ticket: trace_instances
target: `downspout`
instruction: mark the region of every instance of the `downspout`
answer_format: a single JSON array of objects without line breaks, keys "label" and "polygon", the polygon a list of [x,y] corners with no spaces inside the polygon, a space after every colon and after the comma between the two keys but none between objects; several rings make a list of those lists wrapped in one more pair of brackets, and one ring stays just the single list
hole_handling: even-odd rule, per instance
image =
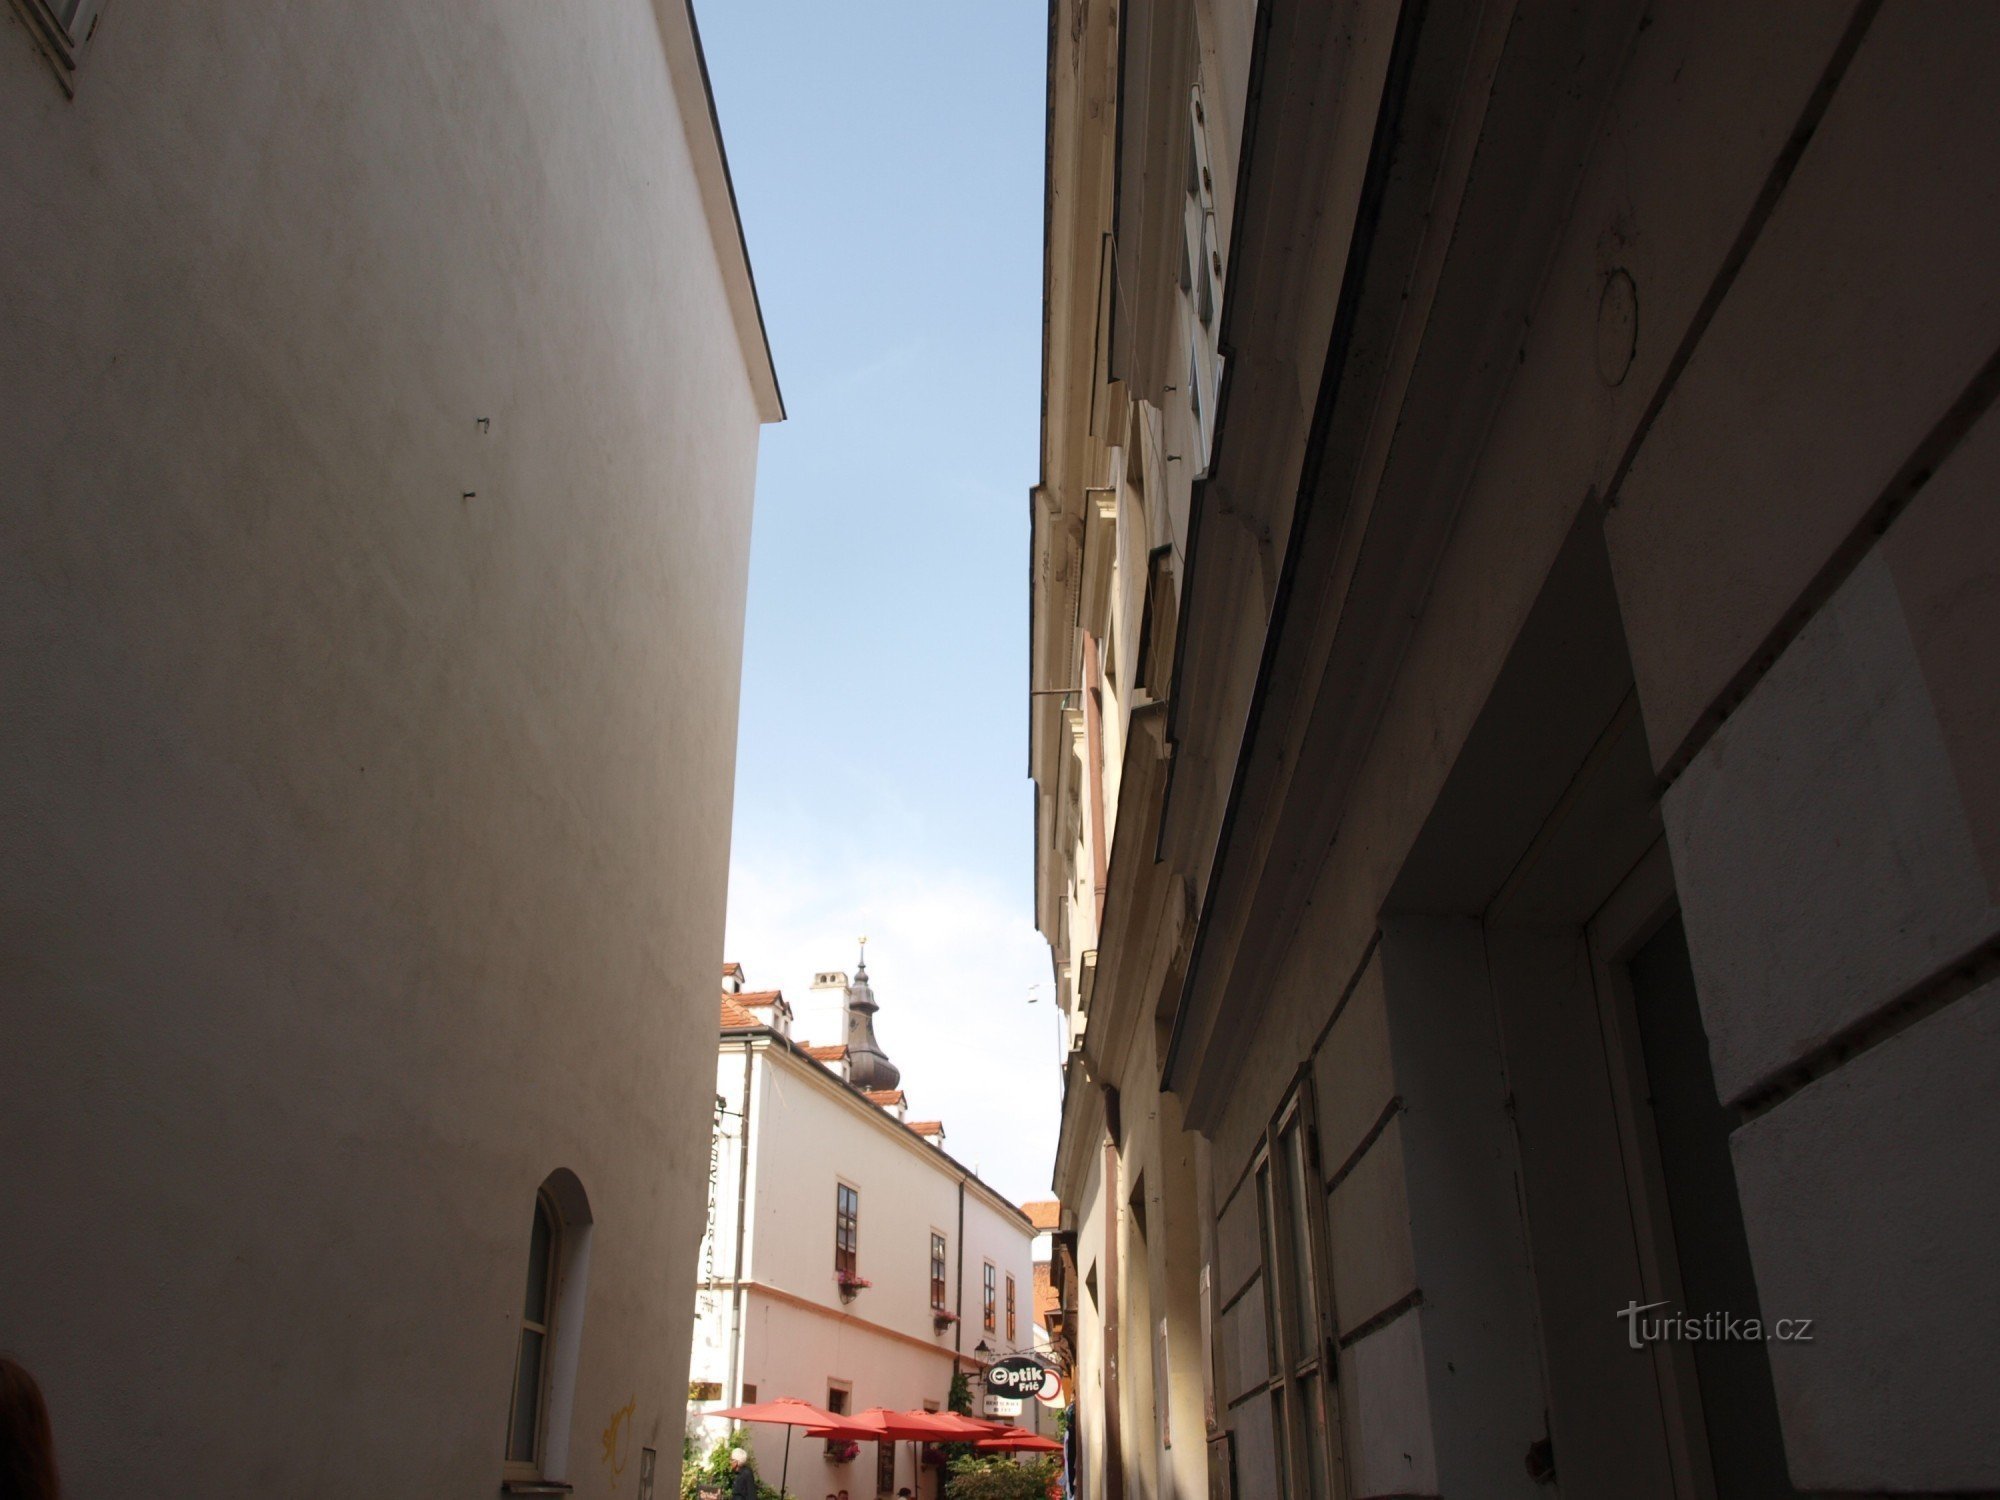
[{"label": "downspout", "polygon": [[736,1215],[730,1341],[730,1362],[729,1385],[732,1405],[743,1405],[742,1377],[745,1291],[743,1282],[751,1119],[751,1097],[753,1049],[747,1038],[742,1045],[744,1061],[741,1113],[738,1202]]},{"label": "downspout", "polygon": [[1120,1335],[1119,1226],[1122,1209],[1118,1170],[1118,1146],[1108,1138],[1104,1146],[1105,1233],[1104,1256],[1104,1312],[1102,1325],[1104,1376],[1104,1487],[1106,1500],[1123,1500],[1124,1481],[1119,1384]]},{"label": "downspout", "polygon": [[957,1256],[954,1335],[954,1374],[958,1371],[962,1362],[963,1317],[964,1226],[965,1222],[965,1179],[962,1172],[958,1179],[957,1238]]}]

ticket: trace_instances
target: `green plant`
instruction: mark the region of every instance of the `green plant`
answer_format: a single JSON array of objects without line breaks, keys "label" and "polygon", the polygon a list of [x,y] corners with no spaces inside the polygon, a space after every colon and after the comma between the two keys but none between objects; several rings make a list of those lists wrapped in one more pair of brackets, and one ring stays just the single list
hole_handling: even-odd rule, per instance
[{"label": "green plant", "polygon": [[733,1430],[713,1446],[705,1458],[697,1457],[695,1442],[691,1437],[684,1440],[681,1500],[698,1500],[703,1487],[717,1489],[725,1497],[729,1496],[732,1477],[730,1455],[733,1449],[741,1447],[748,1456],[747,1466],[756,1479],[759,1500],[788,1500],[787,1495],[766,1483],[757,1475],[755,1453],[751,1435],[746,1429],[739,1428]]},{"label": "green plant", "polygon": [[[961,1458],[973,1455],[974,1451],[970,1442],[927,1443],[922,1450],[925,1463],[947,1468]],[[951,1378],[946,1399],[946,1409],[957,1414],[968,1416],[972,1415],[971,1389],[967,1372],[957,1368]]]},{"label": "green plant", "polygon": [[1002,1455],[967,1455],[953,1461],[944,1491],[945,1500],[1046,1500],[1056,1479],[1054,1461],[1045,1458],[1023,1463]]}]

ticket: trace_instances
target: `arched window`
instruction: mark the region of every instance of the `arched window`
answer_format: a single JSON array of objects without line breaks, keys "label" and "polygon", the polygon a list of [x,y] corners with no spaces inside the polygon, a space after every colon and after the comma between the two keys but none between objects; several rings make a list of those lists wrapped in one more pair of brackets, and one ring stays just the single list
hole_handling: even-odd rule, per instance
[{"label": "arched window", "polygon": [[565,1169],[552,1173],[536,1194],[530,1233],[526,1283],[517,1338],[505,1446],[506,1476],[511,1479],[560,1480],[566,1475],[569,1425],[580,1339],[592,1217],[580,1181]]},{"label": "arched window", "polygon": [[525,1302],[517,1342],[513,1391],[507,1431],[506,1462],[539,1472],[557,1261],[560,1245],[559,1221],[545,1191],[537,1194],[532,1225]]}]

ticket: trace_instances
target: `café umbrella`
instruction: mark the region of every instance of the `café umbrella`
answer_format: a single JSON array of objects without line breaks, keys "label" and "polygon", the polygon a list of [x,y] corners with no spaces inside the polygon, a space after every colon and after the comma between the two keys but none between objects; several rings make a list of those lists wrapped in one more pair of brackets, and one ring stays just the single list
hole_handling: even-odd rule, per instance
[{"label": "caf\u00e9 umbrella", "polygon": [[836,1417],[834,1427],[807,1429],[810,1437],[847,1440],[871,1440],[879,1442],[965,1442],[999,1431],[998,1424],[981,1422],[957,1413],[914,1410],[899,1412],[877,1407],[851,1415]]},{"label": "caf\u00e9 umbrella", "polygon": [[968,1441],[996,1435],[1007,1430],[1007,1424],[987,1421],[952,1411],[922,1414],[933,1420],[943,1428],[943,1435],[952,1440]]},{"label": "caf\u00e9 umbrella", "polygon": [[841,1416],[797,1398],[781,1397],[772,1400],[729,1408],[709,1414],[724,1419],[762,1424],[781,1424],[787,1427],[784,1461],[781,1470],[780,1492],[784,1493],[788,1482],[789,1450],[793,1427],[836,1427],[844,1420]]},{"label": "caf\u00e9 umbrella", "polygon": [[963,1439],[966,1435],[962,1430],[941,1420],[951,1414],[916,1411],[897,1412],[877,1407],[853,1414],[830,1416],[825,1423],[808,1428],[808,1437],[853,1440],[926,1442]]},{"label": "caf\u00e9 umbrella", "polygon": [[974,1445],[979,1451],[998,1452],[1060,1452],[1062,1445],[1058,1442],[1015,1425],[989,1437],[977,1440]]}]

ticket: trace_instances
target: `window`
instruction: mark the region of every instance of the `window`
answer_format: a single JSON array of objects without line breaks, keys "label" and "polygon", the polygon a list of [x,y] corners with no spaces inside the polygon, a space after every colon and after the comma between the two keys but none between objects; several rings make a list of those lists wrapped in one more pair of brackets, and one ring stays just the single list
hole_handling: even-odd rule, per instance
[{"label": "window", "polygon": [[994,1333],[997,1329],[997,1275],[995,1266],[989,1261],[983,1265],[983,1326],[985,1331]]},{"label": "window", "polygon": [[529,1237],[527,1277],[517,1338],[505,1433],[503,1480],[507,1483],[562,1481],[566,1476],[578,1354],[580,1349],[593,1227],[591,1211],[581,1182],[568,1169],[557,1169],[543,1182],[535,1197]]},{"label": "window", "polygon": [[742,1404],[748,1405],[757,1403],[758,1398],[758,1387],[756,1383],[745,1382],[742,1386]]},{"label": "window", "polygon": [[1186,174],[1182,208],[1183,234],[1178,282],[1182,296],[1183,318],[1189,350],[1188,401],[1205,468],[1213,434],[1207,413],[1213,411],[1221,376],[1221,357],[1216,343],[1221,295],[1219,286],[1223,270],[1218,247],[1214,194],[1201,92],[1198,86],[1190,92]]},{"label": "window", "polygon": [[877,1493],[886,1497],[894,1492],[896,1477],[896,1443],[887,1441],[877,1443]]},{"label": "window", "polygon": [[31,30],[55,64],[58,77],[66,91],[70,90],[69,74],[75,70],[82,50],[93,32],[102,0],[17,0],[17,8],[29,22]]},{"label": "window", "polygon": [[858,1191],[845,1183],[837,1185],[837,1207],[835,1269],[837,1277],[846,1280],[858,1278]]},{"label": "window", "polygon": [[546,1394],[552,1309],[559,1245],[558,1220],[546,1194],[538,1194],[534,1208],[524,1308],[518,1337],[513,1389],[507,1431],[506,1461],[511,1465],[538,1470],[541,1453],[542,1418]]},{"label": "window", "polygon": [[1017,1317],[1016,1284],[1014,1275],[1008,1274],[1005,1281],[1006,1337],[1010,1343],[1017,1341]]},{"label": "window", "polygon": [[[848,1382],[830,1380],[827,1389],[826,1409],[837,1415],[845,1415],[850,1412],[851,1386]],[[830,1461],[846,1461],[838,1458],[837,1454],[847,1449],[846,1440],[828,1438],[825,1445],[825,1453]]]},{"label": "window", "polygon": [[930,1293],[931,1305],[934,1311],[944,1311],[948,1309],[947,1266],[947,1244],[945,1236],[933,1231],[930,1237]]},{"label": "window", "polygon": [[1306,1099],[1297,1094],[1281,1115],[1255,1171],[1267,1300],[1266,1333],[1272,1375],[1268,1389],[1280,1481],[1292,1493],[1286,1475],[1296,1476],[1297,1493],[1317,1500],[1330,1495],[1333,1409],[1320,1292],[1326,1273],[1315,1210],[1323,1198],[1310,1141]]}]

